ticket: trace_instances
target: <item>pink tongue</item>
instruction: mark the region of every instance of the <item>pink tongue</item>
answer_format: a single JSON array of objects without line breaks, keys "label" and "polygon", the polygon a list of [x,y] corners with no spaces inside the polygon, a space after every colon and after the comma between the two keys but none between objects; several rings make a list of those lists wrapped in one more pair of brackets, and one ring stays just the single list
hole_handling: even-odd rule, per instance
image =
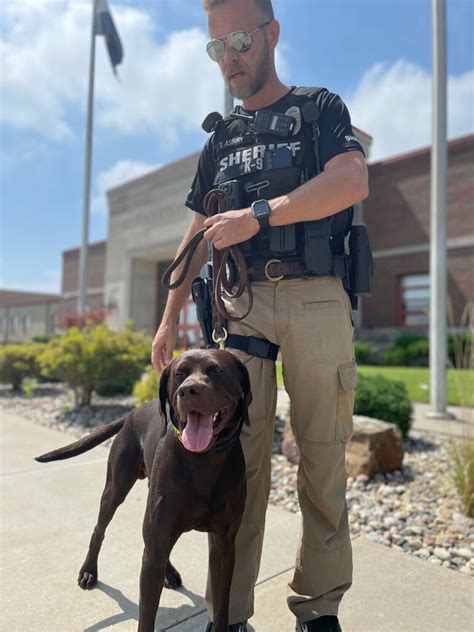
[{"label": "pink tongue", "polygon": [[213,434],[213,416],[205,416],[193,411],[188,414],[187,423],[182,436],[182,442],[186,449],[193,452],[200,452],[206,449],[211,441]]}]

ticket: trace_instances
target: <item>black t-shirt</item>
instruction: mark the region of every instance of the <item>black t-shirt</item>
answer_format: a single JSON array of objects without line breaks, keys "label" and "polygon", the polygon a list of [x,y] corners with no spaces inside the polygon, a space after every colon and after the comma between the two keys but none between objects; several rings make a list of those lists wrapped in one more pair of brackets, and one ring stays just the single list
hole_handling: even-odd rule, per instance
[{"label": "black t-shirt", "polygon": [[[322,167],[336,155],[350,151],[357,150],[363,152],[363,148],[353,133],[349,112],[341,98],[336,94],[330,92],[324,88],[311,88],[305,89],[292,87],[290,91],[280,99],[264,109],[279,113],[286,113],[290,107],[295,105],[295,99],[313,97],[318,106],[320,112],[319,125],[319,154]],[[196,174],[187,197],[185,205],[194,211],[204,214],[203,201],[207,192],[213,188],[216,175],[221,168],[216,160],[215,134],[212,134],[205,144],[200,157]],[[312,143],[308,142],[302,145],[302,152],[312,152],[307,161],[314,159],[314,149]],[[239,106],[239,112],[245,114],[253,114],[254,112],[245,110]],[[302,155],[300,162],[306,159]]]}]

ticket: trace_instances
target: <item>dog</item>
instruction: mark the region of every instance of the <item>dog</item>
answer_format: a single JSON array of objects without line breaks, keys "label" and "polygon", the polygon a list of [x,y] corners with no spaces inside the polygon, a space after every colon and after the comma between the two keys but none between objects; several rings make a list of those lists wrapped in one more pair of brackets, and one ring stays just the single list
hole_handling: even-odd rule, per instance
[{"label": "dog", "polygon": [[159,398],[134,410],[128,415],[101,428],[76,442],[36,458],[40,463],[69,458],[89,450],[116,434],[108,460],[106,483],[102,496],[97,524],[94,529],[86,558],[79,572],[78,585],[87,590],[96,584],[98,576],[98,557],[106,529],[119,505],[123,502],[137,479],[149,478],[149,492],[143,526],[144,549],[140,579],[139,632],[152,632],[163,585],[175,588],[181,586],[181,577],[169,560],[172,548],[182,533],[192,529],[210,533],[209,564],[213,605],[212,632],[227,632],[230,588],[234,565],[235,539],[246,503],[245,463],[239,437],[243,424],[249,424],[248,409],[251,399],[250,383],[246,367],[229,350],[191,350],[173,359],[162,372],[159,388]]}]

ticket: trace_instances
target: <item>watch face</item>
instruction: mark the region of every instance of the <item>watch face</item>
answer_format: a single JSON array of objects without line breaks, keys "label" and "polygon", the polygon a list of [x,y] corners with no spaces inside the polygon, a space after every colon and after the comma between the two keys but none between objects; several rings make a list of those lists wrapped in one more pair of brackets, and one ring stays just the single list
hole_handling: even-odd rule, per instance
[{"label": "watch face", "polygon": [[258,200],[253,203],[253,207],[254,215],[256,218],[268,216],[270,212],[270,208],[268,202],[265,200]]}]

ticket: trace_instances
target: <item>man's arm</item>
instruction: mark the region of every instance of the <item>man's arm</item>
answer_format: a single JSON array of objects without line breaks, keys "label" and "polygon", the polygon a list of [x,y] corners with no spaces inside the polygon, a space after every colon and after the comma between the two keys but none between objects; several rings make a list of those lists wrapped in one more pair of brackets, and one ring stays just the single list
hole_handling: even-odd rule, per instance
[{"label": "man's arm", "polygon": [[[324,171],[288,194],[269,200],[272,211],[270,218],[270,226],[279,226],[304,221],[315,220],[330,216],[368,197],[368,175],[364,155],[359,151],[355,150],[337,155],[326,163]],[[256,219],[252,217],[251,208],[222,213],[205,219],[204,226],[208,227],[204,237],[212,242],[218,250],[249,239],[259,231],[259,225]]]},{"label": "man's arm", "polygon": [[277,226],[284,225],[296,222],[321,219],[332,215],[361,201],[368,196],[368,174],[364,156],[359,150],[336,155],[326,164],[323,172],[303,185],[286,195],[273,199],[270,203],[272,210],[270,217],[270,225]]},{"label": "man's arm", "polygon": [[[176,337],[177,333],[176,322],[179,315],[190,294],[192,281],[199,273],[207,258],[207,243],[203,240],[196,249],[187,274],[183,283],[177,288],[169,292],[164,314],[152,344],[151,361],[157,372],[161,371],[164,366],[171,360],[176,343]],[[179,253],[192,236],[203,227],[205,218],[202,214],[195,212],[190,225],[177,251]],[[181,272],[184,264],[184,260],[173,273],[171,281],[175,280]]]}]

